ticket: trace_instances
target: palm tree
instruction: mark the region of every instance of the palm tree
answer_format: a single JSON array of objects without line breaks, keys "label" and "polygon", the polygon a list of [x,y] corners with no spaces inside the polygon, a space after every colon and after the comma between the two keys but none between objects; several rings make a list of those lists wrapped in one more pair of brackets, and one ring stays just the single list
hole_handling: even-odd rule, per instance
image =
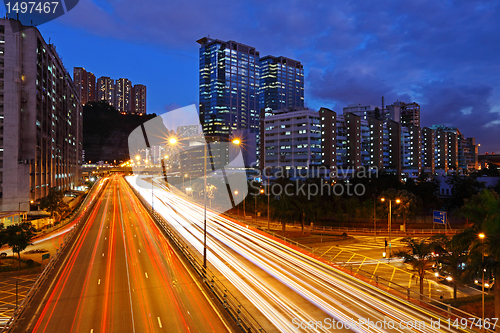
[{"label": "palm tree", "polygon": [[465,232],[478,234],[481,232],[486,236],[482,240],[477,237],[471,238],[470,246],[471,256],[478,258],[483,254],[485,256],[482,268],[486,268],[495,277],[494,292],[495,317],[500,316],[500,245],[500,199],[498,194],[493,190],[485,189],[475,196],[462,207],[462,214],[474,223],[473,227]]},{"label": "palm tree", "polygon": [[439,259],[437,261],[443,263],[441,264],[446,265],[447,271],[451,274],[453,286],[453,300],[456,301],[458,283],[464,273],[464,269],[462,267],[462,263],[465,263],[467,260],[470,241],[470,235],[467,233],[461,233],[450,238],[443,234],[439,234],[433,237],[432,238],[432,244],[434,248],[438,246],[442,247],[444,249],[444,253],[440,255]]},{"label": "palm tree", "polygon": [[424,280],[426,271],[432,268],[433,259],[432,255],[433,249],[432,245],[429,243],[427,239],[423,239],[419,240],[408,237],[401,240],[401,242],[406,243],[407,248],[404,250],[400,250],[393,254],[398,257],[402,257],[405,263],[409,263],[417,274],[419,278],[420,286],[420,297],[422,300],[423,294]]}]

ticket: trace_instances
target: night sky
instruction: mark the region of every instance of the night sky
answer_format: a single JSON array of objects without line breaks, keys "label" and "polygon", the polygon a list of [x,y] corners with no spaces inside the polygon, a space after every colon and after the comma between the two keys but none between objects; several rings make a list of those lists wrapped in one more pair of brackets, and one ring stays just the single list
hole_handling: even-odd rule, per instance
[{"label": "night sky", "polygon": [[52,22],[39,26],[44,38],[54,43],[67,69],[72,73],[74,66],[82,66],[98,76],[127,77],[135,84],[146,84],[148,89],[148,112],[160,114],[168,110],[198,102],[198,39],[205,36],[225,40],[233,40],[255,47],[262,57],[269,54],[297,59],[304,64],[306,75],[305,99],[307,107],[318,110],[321,105],[342,113],[342,107],[352,103],[380,105],[382,95],[388,105],[397,100],[420,103],[422,112],[422,125],[442,124],[458,127],[466,137],[474,136],[481,145],[480,153],[500,150],[500,1],[317,1],[211,1],[203,0],[178,3],[157,0],[131,1],[81,0],[73,10]]}]

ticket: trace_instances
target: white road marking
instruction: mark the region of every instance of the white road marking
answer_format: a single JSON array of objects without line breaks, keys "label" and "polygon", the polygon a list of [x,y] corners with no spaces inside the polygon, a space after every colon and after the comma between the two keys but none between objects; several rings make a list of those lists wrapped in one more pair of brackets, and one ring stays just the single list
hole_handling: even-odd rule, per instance
[{"label": "white road marking", "polygon": [[98,281],[98,285],[100,285],[100,280],[101,282],[100,278]]},{"label": "white road marking", "polygon": [[148,277],[148,275],[145,271],[145,275],[147,279]]},{"label": "white road marking", "polygon": [[93,333],[93,329],[92,330],[91,328],[90,333]]},{"label": "white road marking", "polygon": [[107,237],[105,237],[105,240],[107,240]]},{"label": "white road marking", "polygon": [[141,253],[141,251],[142,250],[138,249],[138,252]]},{"label": "white road marking", "polygon": [[102,257],[104,257],[104,253],[103,252]]},{"label": "white road marking", "polygon": [[158,318],[157,316],[159,327],[162,328],[162,324],[159,316]]}]

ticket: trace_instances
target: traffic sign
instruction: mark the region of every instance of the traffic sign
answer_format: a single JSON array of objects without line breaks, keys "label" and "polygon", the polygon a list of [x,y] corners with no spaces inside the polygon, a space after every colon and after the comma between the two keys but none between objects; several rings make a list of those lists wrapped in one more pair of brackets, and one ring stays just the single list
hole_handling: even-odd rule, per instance
[{"label": "traffic sign", "polygon": [[446,226],[447,220],[447,213],[443,211],[433,211],[433,222],[436,223],[441,224],[445,224]]},{"label": "traffic sign", "polygon": [[42,255],[42,260],[47,259],[51,258],[50,257],[50,253],[47,253]]}]

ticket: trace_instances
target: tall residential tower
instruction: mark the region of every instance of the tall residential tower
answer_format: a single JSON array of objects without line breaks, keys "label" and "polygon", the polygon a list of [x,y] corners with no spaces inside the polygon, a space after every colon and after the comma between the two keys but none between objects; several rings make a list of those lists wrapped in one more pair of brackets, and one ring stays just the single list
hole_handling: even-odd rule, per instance
[{"label": "tall residential tower", "polygon": [[80,101],[81,105],[85,105],[87,102],[96,100],[96,78],[94,74],[85,70],[85,68],[81,67],[75,67],[73,75],[74,82],[80,95]]},{"label": "tall residential tower", "polygon": [[6,50],[0,54],[0,70],[3,75],[0,82],[0,210],[5,211],[29,210],[30,201],[35,201],[47,195],[51,186],[61,190],[71,189],[80,184],[81,176],[82,140],[82,109],[79,97],[79,92],[57,53],[53,44],[47,44],[37,28],[24,26],[17,20],[0,19],[0,40],[4,41],[2,48]]},{"label": "tall residential tower", "polygon": [[270,109],[274,111],[286,109],[304,109],[304,72],[303,65],[298,61],[283,57],[276,57],[269,55],[260,59],[260,74],[259,97],[259,110],[266,109]]}]

